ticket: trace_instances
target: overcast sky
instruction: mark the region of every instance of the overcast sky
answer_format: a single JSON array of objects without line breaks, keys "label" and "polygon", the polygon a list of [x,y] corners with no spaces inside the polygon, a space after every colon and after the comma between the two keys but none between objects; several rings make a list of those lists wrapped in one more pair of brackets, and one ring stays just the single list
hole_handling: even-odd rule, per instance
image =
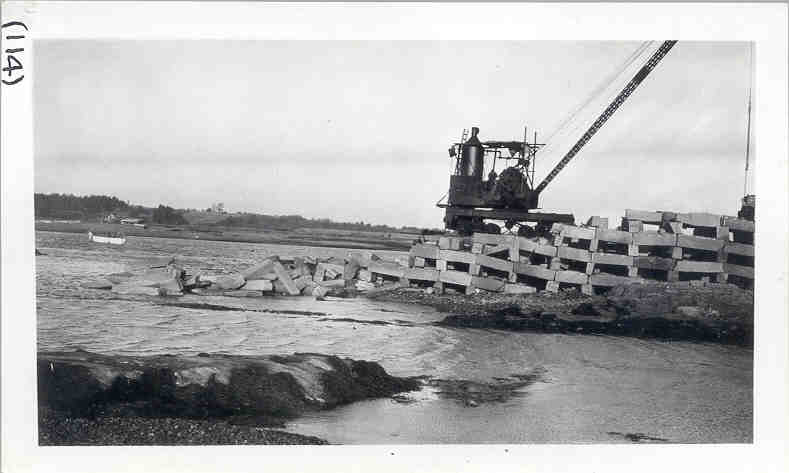
[{"label": "overcast sky", "polygon": [[[453,163],[445,152],[466,127],[479,126],[481,139],[521,140],[524,126],[545,138],[606,79],[611,77],[642,42],[236,41],[144,41],[42,40],[35,42],[35,191],[112,195],[139,204],[201,209],[221,200],[228,210],[331,218],[335,220],[439,227],[444,213],[434,205],[446,192]],[[680,42],[567,168],[542,192],[541,203],[545,209],[574,212],[578,221],[596,215],[620,218],[626,208],[736,213],[743,190],[750,45],[746,43]],[[537,179],[545,176],[638,68],[635,63],[580,114],[575,130],[561,135],[537,159]]]}]

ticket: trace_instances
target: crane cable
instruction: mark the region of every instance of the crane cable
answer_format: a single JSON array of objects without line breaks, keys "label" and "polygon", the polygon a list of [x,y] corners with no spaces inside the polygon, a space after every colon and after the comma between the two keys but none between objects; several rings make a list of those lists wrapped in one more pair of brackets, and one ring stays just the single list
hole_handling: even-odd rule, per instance
[{"label": "crane cable", "polygon": [[749,85],[748,96],[747,119],[746,144],[745,174],[744,177],[744,187],[743,196],[748,196],[747,188],[748,180],[749,162],[750,146],[751,124],[752,95],[753,81],[753,42],[751,42],[749,52]]},{"label": "crane cable", "polygon": [[[612,85],[633,63],[654,41],[644,41],[634,50],[621,66],[603,80],[598,85],[590,94],[584,102],[578,105],[574,111],[550,134],[546,140],[546,144],[541,151],[545,154],[545,150],[551,146],[553,138],[558,134],[566,129],[571,122],[575,120],[580,112],[595,100],[599,98],[606,89],[611,87]],[[574,130],[578,128],[579,124],[576,124]]]}]

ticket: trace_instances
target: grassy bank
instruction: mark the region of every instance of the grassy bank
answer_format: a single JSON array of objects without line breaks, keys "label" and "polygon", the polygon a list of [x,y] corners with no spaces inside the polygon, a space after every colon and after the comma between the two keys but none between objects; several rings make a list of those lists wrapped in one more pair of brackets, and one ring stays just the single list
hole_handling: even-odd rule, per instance
[{"label": "grassy bank", "polygon": [[190,239],[250,243],[280,244],[321,247],[338,247],[356,249],[383,250],[408,250],[416,236],[412,234],[333,230],[329,229],[299,229],[291,231],[215,227],[206,225],[200,226],[187,225],[183,226],[151,225],[145,228],[130,225],[95,223],[69,223],[53,221],[35,221],[36,231],[46,231],[87,234],[88,231],[99,232],[122,232],[128,236]]}]

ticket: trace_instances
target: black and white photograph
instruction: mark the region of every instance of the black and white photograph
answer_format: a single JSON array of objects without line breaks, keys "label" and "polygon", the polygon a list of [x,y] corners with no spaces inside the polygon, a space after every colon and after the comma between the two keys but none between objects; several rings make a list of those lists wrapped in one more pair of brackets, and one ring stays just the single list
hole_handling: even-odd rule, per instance
[{"label": "black and white photograph", "polygon": [[[313,456],[340,446],[384,447],[380,458],[406,456],[396,447],[487,446],[506,456],[511,446],[605,446],[635,453],[649,447],[656,461],[678,444],[754,450],[760,420],[771,415],[756,406],[756,380],[784,366],[783,379],[772,378],[782,405],[786,402],[785,344],[786,292],[786,180],[759,177],[786,170],[786,91],[771,102],[768,87],[786,83],[786,62],[763,88],[773,70],[756,67],[774,52],[773,37],[750,37],[741,31],[714,38],[668,30],[616,37],[483,37],[472,21],[451,20],[422,36],[415,21],[400,37],[307,33],[222,35],[196,22],[189,35],[160,33],[157,15],[147,16],[152,34],[142,24],[90,34],[60,34],[111,10],[100,1],[71,27],[68,2],[57,6],[19,4],[19,19],[3,14],[3,121],[12,116],[11,100],[29,100],[20,165],[3,144],[4,185],[13,166],[28,173],[17,190],[3,190],[3,211],[20,206],[29,256],[8,257],[11,219],[3,221],[3,300],[12,290],[8,278],[30,279],[17,293],[33,333],[19,352],[3,350],[4,366],[18,353],[31,356],[25,375],[32,450],[57,453],[59,447],[136,447],[308,445]],[[266,4],[228,4],[243,31],[268,12]],[[315,22],[323,6],[279,5],[294,24]],[[491,15],[504,29],[512,22],[498,17],[514,6],[494,5]],[[410,5],[410,17],[436,21],[422,6]],[[336,3],[325,22],[356,8]],[[158,8],[154,3],[130,12],[127,22]],[[378,17],[384,4],[372,4],[358,13]],[[327,29],[373,24],[350,18]],[[4,343],[12,329],[4,302]],[[268,18],[267,22],[287,31],[287,22]],[[57,32],[36,34],[47,23]]]}]

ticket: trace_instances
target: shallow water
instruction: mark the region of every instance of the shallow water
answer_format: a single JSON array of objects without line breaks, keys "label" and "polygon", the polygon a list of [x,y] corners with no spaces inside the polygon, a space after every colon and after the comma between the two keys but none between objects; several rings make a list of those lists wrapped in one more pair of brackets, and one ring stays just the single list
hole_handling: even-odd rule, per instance
[{"label": "shallow water", "polygon": [[[159,297],[120,295],[108,291],[81,289],[79,283],[111,273],[145,267],[155,257],[176,255],[189,272],[233,272],[270,254],[344,256],[350,251],[343,249],[129,237],[125,247],[91,244],[84,235],[38,232],[36,246],[47,255],[37,257],[38,347],[42,350],[81,348],[102,353],[129,354],[183,353],[280,354],[309,351],[376,361],[390,373],[401,376],[424,375],[437,379],[491,382],[514,375],[539,373],[538,381],[525,386],[502,401],[471,405],[444,396],[433,386],[399,400],[384,399],[361,402],[300,418],[288,424],[289,431],[322,437],[334,443],[447,443],[624,442],[622,434],[640,433],[674,442],[750,442],[752,438],[752,351],[744,348],[686,342],[674,343],[619,337],[525,333],[440,327],[431,324],[445,316],[427,307],[353,299],[315,300],[305,297],[240,298],[187,296],[167,299],[166,303],[208,303],[242,310],[215,310],[164,305]],[[403,258],[403,252],[375,252],[385,256]]]}]

